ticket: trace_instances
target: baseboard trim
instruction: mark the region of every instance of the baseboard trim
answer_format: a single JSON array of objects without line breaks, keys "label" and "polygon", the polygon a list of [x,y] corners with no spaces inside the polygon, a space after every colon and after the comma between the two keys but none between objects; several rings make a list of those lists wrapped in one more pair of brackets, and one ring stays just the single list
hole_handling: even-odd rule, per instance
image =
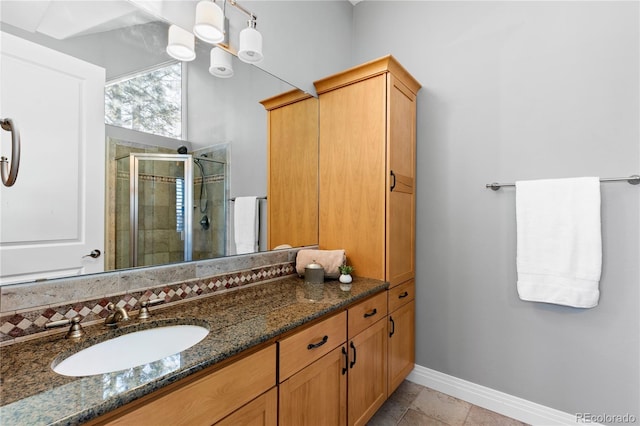
[{"label": "baseboard trim", "polygon": [[[548,426],[584,424],[573,415],[477,384],[461,379],[424,367],[416,365],[414,369],[408,376],[407,380],[438,391],[498,413],[535,426]],[[589,425],[598,425],[596,422]]]}]

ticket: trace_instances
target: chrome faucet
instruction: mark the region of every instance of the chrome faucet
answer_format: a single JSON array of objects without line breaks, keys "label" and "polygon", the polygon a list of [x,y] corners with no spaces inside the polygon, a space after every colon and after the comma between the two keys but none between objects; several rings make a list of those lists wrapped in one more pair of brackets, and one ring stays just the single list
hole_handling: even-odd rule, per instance
[{"label": "chrome faucet", "polygon": [[109,303],[106,307],[106,309],[113,312],[105,318],[105,325],[112,327],[115,327],[119,321],[129,321],[129,316],[127,312],[124,308],[120,307],[116,307],[113,303]]}]

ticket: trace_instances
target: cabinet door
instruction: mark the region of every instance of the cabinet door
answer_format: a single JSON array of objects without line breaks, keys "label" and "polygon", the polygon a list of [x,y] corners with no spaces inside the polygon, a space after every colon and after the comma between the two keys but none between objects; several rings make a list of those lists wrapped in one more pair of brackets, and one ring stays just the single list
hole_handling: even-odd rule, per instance
[{"label": "cabinet door", "polygon": [[320,170],[319,193],[320,198],[319,243],[321,249],[344,248],[351,264],[355,267],[356,275],[385,280],[385,188],[386,176],[385,152],[386,76],[379,75],[320,94]]},{"label": "cabinet door", "polygon": [[274,388],[247,404],[216,424],[216,426],[234,426],[238,425],[251,426],[277,426],[277,388]]},{"label": "cabinet door", "polygon": [[309,98],[270,110],[268,116],[268,187],[267,218],[268,248],[272,249],[283,244],[288,244],[294,247],[318,244],[318,101],[314,98]]},{"label": "cabinet door", "polygon": [[344,345],[335,349],[315,362],[311,364],[279,385],[279,409],[281,426],[324,426],[329,425],[342,426],[346,424],[347,376],[347,353]]},{"label": "cabinet door", "polygon": [[386,279],[392,287],[405,281],[415,276],[415,199],[416,95],[391,74],[388,74],[388,96],[387,111],[388,115],[387,138],[387,174],[388,180],[387,191],[386,266]]},{"label": "cabinet door", "polygon": [[389,375],[389,388],[388,393],[391,394],[414,368],[415,360],[415,300],[405,304],[389,315],[389,347],[388,351],[389,355],[388,361]]},{"label": "cabinet door", "polygon": [[383,404],[387,397],[387,327],[386,320],[382,319],[349,341],[349,359],[348,388],[349,392],[348,399],[348,407],[349,425],[364,425]]}]

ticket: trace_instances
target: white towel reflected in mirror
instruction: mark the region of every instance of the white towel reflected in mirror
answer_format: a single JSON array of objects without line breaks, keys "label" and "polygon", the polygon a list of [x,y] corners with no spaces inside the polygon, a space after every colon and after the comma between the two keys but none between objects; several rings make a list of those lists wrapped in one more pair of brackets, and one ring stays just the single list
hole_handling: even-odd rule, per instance
[{"label": "white towel reflected in mirror", "polygon": [[236,254],[255,253],[258,249],[259,223],[259,218],[258,201],[256,196],[249,196],[245,197],[236,197],[234,208],[234,231],[236,250]]}]

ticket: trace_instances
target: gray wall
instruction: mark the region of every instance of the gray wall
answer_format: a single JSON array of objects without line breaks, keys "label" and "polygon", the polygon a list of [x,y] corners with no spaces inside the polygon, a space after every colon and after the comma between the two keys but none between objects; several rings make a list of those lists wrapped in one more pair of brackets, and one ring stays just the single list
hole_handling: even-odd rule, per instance
[{"label": "gray wall", "polygon": [[286,80],[309,93],[315,94],[314,81],[343,70],[351,65],[352,41],[352,18],[354,9],[348,1],[319,0],[321,1],[257,1],[239,2],[258,16],[258,29],[263,35],[265,59],[260,67]]},{"label": "gray wall", "polygon": [[417,364],[569,413],[639,414],[640,188],[623,183],[602,184],[603,258],[600,305],[587,310],[520,301],[516,291],[515,250],[515,194],[513,188],[494,192],[483,187],[488,182],[592,175],[605,177],[626,176],[640,172],[639,113],[639,4],[635,2],[409,2],[367,1],[354,6],[354,64],[392,53],[424,85],[418,100],[417,207]]}]

